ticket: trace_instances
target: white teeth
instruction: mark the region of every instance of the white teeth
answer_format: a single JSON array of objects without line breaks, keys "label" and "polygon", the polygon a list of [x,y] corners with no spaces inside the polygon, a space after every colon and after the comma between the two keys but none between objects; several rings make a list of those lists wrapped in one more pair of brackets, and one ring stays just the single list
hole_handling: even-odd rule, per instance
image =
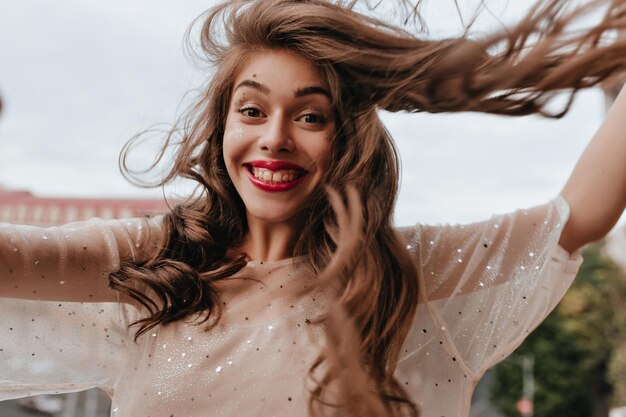
[{"label": "white teeth", "polygon": [[301,176],[301,172],[296,170],[280,170],[273,172],[267,169],[263,168],[255,167],[251,167],[252,174],[257,178],[265,182],[272,183],[280,183],[289,182],[293,181]]}]

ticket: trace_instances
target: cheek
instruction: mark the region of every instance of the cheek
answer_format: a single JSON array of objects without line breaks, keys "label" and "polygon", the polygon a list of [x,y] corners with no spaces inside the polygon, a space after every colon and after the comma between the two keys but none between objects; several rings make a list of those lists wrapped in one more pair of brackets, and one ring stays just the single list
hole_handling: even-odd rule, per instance
[{"label": "cheek", "polygon": [[320,170],[321,168],[325,172],[327,172],[331,163],[332,145],[332,140],[330,135],[327,135],[319,144],[315,151],[317,155],[317,159]]},{"label": "cheek", "polygon": [[241,155],[244,150],[244,145],[243,141],[244,133],[240,123],[233,122],[235,123],[227,123],[224,133],[223,144],[223,152],[224,158],[227,168],[230,168],[232,164],[234,164],[237,158]]}]

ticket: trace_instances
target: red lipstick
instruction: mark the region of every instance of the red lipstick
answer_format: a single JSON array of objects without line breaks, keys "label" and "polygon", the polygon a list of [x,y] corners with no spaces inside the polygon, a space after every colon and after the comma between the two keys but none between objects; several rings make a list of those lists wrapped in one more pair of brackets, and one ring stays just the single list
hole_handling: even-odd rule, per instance
[{"label": "red lipstick", "polygon": [[[248,177],[252,184],[263,191],[274,192],[278,192],[290,190],[302,182],[308,173],[309,172],[297,165],[282,161],[250,161],[243,165],[248,167],[247,171]],[[294,170],[300,172],[300,176],[293,181],[274,183],[264,181],[254,176],[251,167],[268,169],[273,172],[281,170]]]}]

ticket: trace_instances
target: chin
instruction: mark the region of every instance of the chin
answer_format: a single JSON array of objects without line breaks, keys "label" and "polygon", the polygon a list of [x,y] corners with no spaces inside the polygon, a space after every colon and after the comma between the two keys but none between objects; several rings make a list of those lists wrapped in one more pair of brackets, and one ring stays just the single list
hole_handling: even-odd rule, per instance
[{"label": "chin", "polygon": [[301,216],[301,210],[292,210],[286,209],[278,210],[274,207],[270,207],[266,205],[263,207],[251,207],[247,209],[247,214],[249,218],[252,218],[258,221],[270,224],[278,224],[285,223],[283,224],[297,223]]}]

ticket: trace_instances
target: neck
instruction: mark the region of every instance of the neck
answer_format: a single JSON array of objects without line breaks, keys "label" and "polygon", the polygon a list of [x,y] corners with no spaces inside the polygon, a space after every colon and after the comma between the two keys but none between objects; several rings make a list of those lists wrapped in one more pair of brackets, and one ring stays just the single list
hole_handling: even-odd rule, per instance
[{"label": "neck", "polygon": [[301,230],[299,223],[295,221],[275,223],[271,223],[248,216],[248,225],[249,229],[243,243],[240,248],[253,261],[275,261],[285,259],[293,256],[293,250],[298,237],[299,230]]}]

